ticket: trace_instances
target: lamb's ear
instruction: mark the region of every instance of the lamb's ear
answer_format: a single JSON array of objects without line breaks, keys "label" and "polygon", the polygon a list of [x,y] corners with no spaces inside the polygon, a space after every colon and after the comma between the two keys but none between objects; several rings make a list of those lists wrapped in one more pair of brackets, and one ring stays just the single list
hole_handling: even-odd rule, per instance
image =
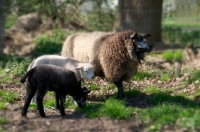
[{"label": "lamb's ear", "polygon": [[83,92],[87,94],[90,93],[90,89],[89,91],[86,87],[83,87]]},{"label": "lamb's ear", "polygon": [[82,91],[86,94],[90,93],[90,90],[84,90]]},{"label": "lamb's ear", "polygon": [[137,36],[137,33],[132,33],[131,35],[130,33],[130,38],[133,39],[136,34]]},{"label": "lamb's ear", "polygon": [[88,62],[92,65],[93,63],[93,59]]},{"label": "lamb's ear", "polygon": [[79,67],[75,67],[75,70],[80,70],[84,67],[82,66],[77,66]]}]

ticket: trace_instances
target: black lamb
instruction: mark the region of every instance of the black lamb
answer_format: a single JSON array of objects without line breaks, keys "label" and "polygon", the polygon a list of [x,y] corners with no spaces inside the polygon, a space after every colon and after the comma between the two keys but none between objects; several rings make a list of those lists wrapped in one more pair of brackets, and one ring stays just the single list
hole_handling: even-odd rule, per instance
[{"label": "black lamb", "polygon": [[[85,106],[87,98],[87,96],[90,91],[85,88],[82,89],[80,84],[77,80],[75,74],[70,70],[57,66],[45,64],[44,65],[40,65],[30,70],[21,78],[20,82],[23,84],[28,76],[28,79],[26,87],[26,97],[24,105],[21,112],[22,116],[26,116],[28,108],[30,104],[31,100],[35,94],[36,92],[36,102],[38,107],[39,113],[41,117],[45,117],[44,109],[43,104],[43,99],[47,91],[54,91],[56,94],[56,106],[58,106],[61,114],[63,116],[65,116],[64,104],[66,99],[67,94],[73,97],[74,101],[75,100],[79,107],[81,107]],[[59,103],[60,100],[60,105]]]}]

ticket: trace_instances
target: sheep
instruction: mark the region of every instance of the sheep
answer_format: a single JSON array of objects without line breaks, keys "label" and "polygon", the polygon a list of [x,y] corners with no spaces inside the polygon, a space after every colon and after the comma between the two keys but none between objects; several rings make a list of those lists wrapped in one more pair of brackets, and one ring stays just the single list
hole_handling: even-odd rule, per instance
[{"label": "sheep", "polygon": [[75,59],[70,57],[66,57],[57,55],[44,55],[42,56],[41,56],[32,61],[33,62],[29,65],[28,70],[42,64],[49,64],[63,67],[73,71],[74,72],[77,79],[79,82],[82,79],[90,79],[94,78],[94,73],[93,75],[94,69],[92,64],[92,60],[89,61],[89,63],[87,62],[84,63]]},{"label": "sheep", "polygon": [[130,30],[126,30],[121,32],[115,33],[93,32],[95,33],[80,33],[68,36],[63,45],[61,53],[61,56],[69,56],[81,61],[85,62],[93,58],[94,74],[96,76],[104,77],[108,82],[115,84],[118,89],[118,93],[117,98],[124,98],[123,89],[123,81],[129,81],[137,73],[138,67],[141,63],[144,58],[144,52],[150,53],[152,49],[152,45],[147,42],[146,38],[150,36],[150,34],[140,34]]},{"label": "sheep", "polygon": [[[50,64],[63,67],[73,71],[74,72],[76,77],[80,84],[81,84],[81,79],[93,79],[94,77],[94,68],[92,64],[92,60],[89,61],[89,64],[88,62],[84,63],[80,61],[74,59],[70,57],[66,57],[57,55],[44,55],[42,56],[41,56],[32,61],[33,62],[29,65],[28,70],[42,64]],[[33,102],[35,102],[35,96],[32,101]],[[57,109],[57,106],[56,107]]]},{"label": "sheep", "polygon": [[43,64],[31,69],[21,78],[20,82],[23,83],[25,82],[27,77],[28,77],[27,85],[26,86],[26,97],[24,105],[21,112],[21,115],[26,117],[27,111],[31,101],[36,92],[36,100],[40,116],[45,118],[46,114],[44,112],[43,104],[42,102],[44,97],[48,90],[49,91],[54,91],[57,95],[56,99],[56,103],[60,101],[60,108],[59,108],[61,116],[64,117],[66,114],[64,110],[64,104],[66,99],[66,95],[68,94],[73,97],[74,101],[75,100],[79,107],[81,107],[85,106],[87,98],[87,96],[90,91],[86,89],[82,89],[80,84],[77,80],[74,72],[65,68],[64,68],[57,66],[45,64]]}]

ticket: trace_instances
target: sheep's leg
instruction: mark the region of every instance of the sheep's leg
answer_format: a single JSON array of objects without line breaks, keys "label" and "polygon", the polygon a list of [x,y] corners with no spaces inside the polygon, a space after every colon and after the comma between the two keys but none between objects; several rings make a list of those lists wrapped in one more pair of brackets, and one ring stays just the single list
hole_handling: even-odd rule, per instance
[{"label": "sheep's leg", "polygon": [[123,98],[124,97],[123,90],[123,86],[122,81],[120,81],[113,84],[117,85],[116,86],[118,90],[118,93],[117,98]]},{"label": "sheep's leg", "polygon": [[56,101],[55,105],[55,109],[59,109],[60,108],[59,101],[59,94],[55,92],[54,91],[55,101]]},{"label": "sheep's leg", "polygon": [[59,94],[60,100],[60,112],[63,118],[65,115],[66,115],[64,105],[66,98],[67,97]]},{"label": "sheep's leg", "polygon": [[26,116],[28,108],[30,104],[31,100],[36,92],[36,91],[33,87],[32,89],[30,85],[26,85],[26,97],[24,105],[22,109],[21,114],[22,116]]},{"label": "sheep's leg", "polygon": [[37,93],[36,96],[36,102],[38,107],[39,113],[41,117],[45,117],[46,115],[44,112],[43,101],[44,95],[45,97],[46,89],[44,88],[45,89],[41,88],[40,89]]}]

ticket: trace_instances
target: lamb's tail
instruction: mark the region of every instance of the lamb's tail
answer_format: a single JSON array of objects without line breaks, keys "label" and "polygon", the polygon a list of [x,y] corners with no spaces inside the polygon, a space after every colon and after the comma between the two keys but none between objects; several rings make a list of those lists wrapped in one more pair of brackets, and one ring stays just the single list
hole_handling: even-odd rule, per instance
[{"label": "lamb's tail", "polygon": [[32,74],[34,70],[34,68],[32,69],[25,73],[25,74],[20,80],[21,83],[23,83],[27,80],[25,79]]}]

